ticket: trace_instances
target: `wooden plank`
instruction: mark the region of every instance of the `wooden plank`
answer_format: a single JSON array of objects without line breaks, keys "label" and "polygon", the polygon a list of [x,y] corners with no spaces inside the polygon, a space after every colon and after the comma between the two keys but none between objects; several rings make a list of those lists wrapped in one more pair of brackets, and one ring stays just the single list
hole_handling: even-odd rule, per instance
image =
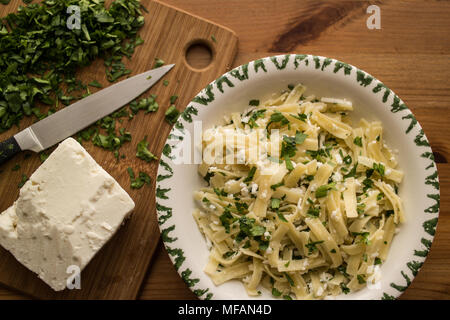
[{"label": "wooden plank", "polygon": [[[136,297],[151,258],[159,240],[159,233],[155,210],[155,189],[154,184],[158,164],[156,160],[149,164],[135,157],[137,143],[146,136],[150,137],[149,149],[156,155],[160,155],[171,126],[164,119],[164,112],[169,106],[170,95],[178,94],[177,108],[181,109],[192,99],[196,92],[225,71],[231,64],[237,49],[237,38],[232,31],[157,2],[141,1],[150,13],[145,14],[146,23],[140,33],[145,42],[136,51],[128,66],[136,75],[153,67],[155,58],[161,58],[168,63],[176,63],[175,67],[164,79],[169,81],[167,88],[161,81],[149,91],[158,95],[159,111],[150,115],[139,114],[131,121],[125,120],[122,126],[133,135],[133,141],[123,146],[120,151],[127,158],[117,162],[112,153],[104,151],[90,144],[84,145],[88,151],[102,167],[112,175],[129,193],[135,202],[136,207],[131,218],[99,253],[81,274],[82,289],[55,293],[32,273],[19,263],[6,250],[0,249],[0,282],[10,287],[39,298],[127,299],[132,299]],[[26,159],[22,153],[4,165],[0,174],[0,193],[1,197],[0,212],[9,207],[18,196],[17,184],[23,173],[30,176],[40,164],[39,156],[35,155]],[[201,41],[211,47],[213,54],[213,60],[209,66],[201,70],[194,69],[187,64],[185,54],[187,48],[191,43]],[[130,190],[130,180],[126,168],[133,167],[135,171],[143,171],[151,173],[153,186],[135,190]],[[102,62],[98,61],[80,73],[81,79],[86,83],[96,79],[105,86],[109,85],[106,79]],[[12,10],[23,1],[16,0],[8,7],[0,6],[0,16],[4,16],[7,9]],[[14,128],[0,135],[1,140],[17,132],[20,128]],[[21,124],[22,128],[30,124],[31,119],[25,119]],[[10,170],[17,162],[22,167],[17,171]],[[217,40],[217,44],[211,40],[212,34]]]}]

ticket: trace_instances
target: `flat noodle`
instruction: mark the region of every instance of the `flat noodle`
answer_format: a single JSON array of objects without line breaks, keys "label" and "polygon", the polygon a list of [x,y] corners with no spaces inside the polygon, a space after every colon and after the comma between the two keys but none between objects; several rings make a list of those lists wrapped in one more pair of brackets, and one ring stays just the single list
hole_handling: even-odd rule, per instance
[{"label": "flat noodle", "polygon": [[199,166],[198,172],[210,184],[193,193],[199,207],[193,214],[200,231],[204,234],[211,255],[204,271],[218,285],[233,280],[242,282],[249,296],[259,296],[263,287],[277,296],[294,299],[321,299],[342,294],[344,290],[357,291],[380,280],[379,267],[386,259],[398,225],[406,220],[402,202],[397,190],[403,179],[403,172],[397,168],[397,160],[383,139],[383,128],[380,122],[361,119],[358,126],[352,127],[347,114],[353,110],[353,104],[346,99],[327,97],[304,96],[306,88],[300,83],[241,113],[234,113],[226,118],[227,124],[206,130],[203,135],[203,152],[210,153]]}]

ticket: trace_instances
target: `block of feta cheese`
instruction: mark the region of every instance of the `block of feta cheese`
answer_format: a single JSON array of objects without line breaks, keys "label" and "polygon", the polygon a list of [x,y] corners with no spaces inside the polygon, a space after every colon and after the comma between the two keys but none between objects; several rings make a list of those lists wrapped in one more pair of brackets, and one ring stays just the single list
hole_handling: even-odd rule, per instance
[{"label": "block of feta cheese", "polygon": [[71,138],[67,138],[57,148],[35,172],[21,189],[19,197],[15,203],[0,215],[0,244],[14,255],[16,259],[36,274],[56,292],[66,288],[68,277],[73,275],[73,271],[68,273],[68,266],[76,266],[81,270],[85,267],[106,242],[111,238],[134,208],[134,202],[115,180],[95,161],[79,143]]}]

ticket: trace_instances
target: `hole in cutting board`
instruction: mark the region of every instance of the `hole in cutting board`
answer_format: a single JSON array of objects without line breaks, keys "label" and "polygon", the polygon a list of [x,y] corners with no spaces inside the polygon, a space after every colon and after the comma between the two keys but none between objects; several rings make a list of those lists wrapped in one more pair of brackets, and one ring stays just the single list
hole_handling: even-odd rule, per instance
[{"label": "hole in cutting board", "polygon": [[206,41],[198,40],[190,43],[187,47],[185,53],[185,58],[188,65],[192,68],[196,70],[202,70],[208,67],[211,63],[213,59],[213,52],[209,44]]}]

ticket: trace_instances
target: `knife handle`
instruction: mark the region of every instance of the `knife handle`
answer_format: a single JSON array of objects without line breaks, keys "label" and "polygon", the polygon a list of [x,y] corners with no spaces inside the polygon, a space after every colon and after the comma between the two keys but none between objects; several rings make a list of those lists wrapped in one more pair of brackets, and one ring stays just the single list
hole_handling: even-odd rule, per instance
[{"label": "knife handle", "polygon": [[22,151],[19,145],[14,137],[12,137],[2,142],[0,142],[0,165],[4,163],[11,158],[16,154]]}]

